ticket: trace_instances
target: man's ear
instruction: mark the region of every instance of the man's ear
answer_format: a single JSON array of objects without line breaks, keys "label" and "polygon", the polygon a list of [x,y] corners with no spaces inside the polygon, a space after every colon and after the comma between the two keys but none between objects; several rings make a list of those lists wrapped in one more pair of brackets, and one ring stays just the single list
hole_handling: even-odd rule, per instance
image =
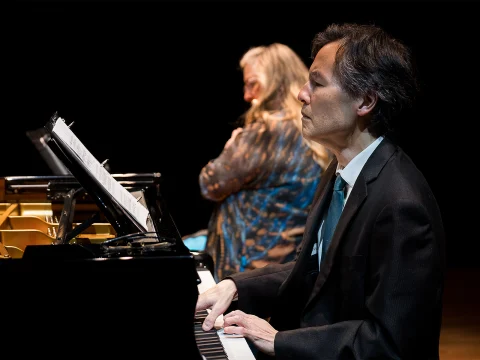
[{"label": "man's ear", "polygon": [[360,116],[364,116],[370,113],[376,105],[378,98],[377,94],[367,94],[360,105],[357,110],[357,114]]}]

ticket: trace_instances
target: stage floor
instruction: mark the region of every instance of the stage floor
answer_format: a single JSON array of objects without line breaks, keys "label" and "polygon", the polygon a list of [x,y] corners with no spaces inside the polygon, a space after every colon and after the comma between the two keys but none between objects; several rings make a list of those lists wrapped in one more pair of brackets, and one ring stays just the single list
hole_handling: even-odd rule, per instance
[{"label": "stage floor", "polygon": [[440,340],[440,360],[480,360],[480,267],[475,268],[449,268],[445,284],[443,316],[442,330]]}]

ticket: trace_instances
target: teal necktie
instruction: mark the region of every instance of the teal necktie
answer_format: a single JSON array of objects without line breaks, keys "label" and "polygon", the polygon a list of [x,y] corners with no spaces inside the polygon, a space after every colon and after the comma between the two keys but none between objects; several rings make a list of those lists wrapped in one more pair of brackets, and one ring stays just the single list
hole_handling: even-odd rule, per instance
[{"label": "teal necktie", "polygon": [[344,201],[344,190],[346,182],[339,174],[335,181],[334,185],[333,192],[326,219],[323,225],[322,238],[323,240],[321,262],[325,257],[325,255],[330,244],[334,231],[339,219],[343,209]]}]

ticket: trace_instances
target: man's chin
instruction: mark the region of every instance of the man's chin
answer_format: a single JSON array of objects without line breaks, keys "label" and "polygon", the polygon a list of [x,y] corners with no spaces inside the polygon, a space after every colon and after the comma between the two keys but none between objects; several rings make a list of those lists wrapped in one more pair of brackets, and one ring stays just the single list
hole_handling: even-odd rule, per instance
[{"label": "man's chin", "polygon": [[310,137],[310,133],[308,129],[303,120],[302,118],[302,130],[301,128],[302,136],[306,139],[311,140]]}]

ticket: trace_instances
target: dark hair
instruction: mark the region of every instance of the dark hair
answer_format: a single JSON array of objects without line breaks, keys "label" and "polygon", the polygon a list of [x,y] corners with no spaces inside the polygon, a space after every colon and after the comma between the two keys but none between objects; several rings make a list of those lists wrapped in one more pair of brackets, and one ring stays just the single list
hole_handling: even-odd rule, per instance
[{"label": "dark hair", "polygon": [[367,130],[375,136],[383,135],[393,130],[394,122],[402,110],[412,106],[418,90],[418,84],[410,50],[403,44],[389,35],[382,29],[374,25],[346,24],[333,24],[315,36],[312,42],[312,58],[314,58],[320,49],[327,44],[336,41],[341,43],[336,55],[334,75],[342,88],[352,97],[360,97],[369,94],[375,94],[379,97],[377,103],[372,112],[372,119]]}]

